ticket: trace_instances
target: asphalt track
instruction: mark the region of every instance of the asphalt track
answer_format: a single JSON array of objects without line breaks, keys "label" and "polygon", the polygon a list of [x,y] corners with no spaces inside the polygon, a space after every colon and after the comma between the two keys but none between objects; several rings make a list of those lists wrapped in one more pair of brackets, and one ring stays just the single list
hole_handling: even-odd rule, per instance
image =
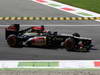
[{"label": "asphalt track", "polygon": [[[0,60],[33,60],[31,59],[38,60],[91,60],[89,59],[93,60],[95,59],[99,60],[100,58],[100,49],[99,44],[100,46],[100,39],[99,41],[100,35],[100,27],[95,25],[99,25],[100,23],[95,21],[0,21],[0,23],[2,26],[13,23],[28,24],[47,24],[49,26],[51,24],[53,24],[54,26],[47,28],[53,31],[58,31],[60,33],[67,33],[65,32],[72,34],[70,33],[76,32],[80,33],[83,36],[89,37],[93,38],[94,42],[95,45],[98,50],[92,50],[88,53],[76,52],[69,52],[64,49],[52,49],[34,48],[10,48],[7,44],[4,38],[5,36],[4,28],[0,27]],[[0,16],[36,16],[43,17],[41,16],[49,17],[53,17],[51,16],[58,17],[75,17],[79,17],[73,14],[67,13],[53,8],[43,5],[27,0],[7,0],[9,1],[4,0],[0,0]],[[67,25],[94,25],[92,26],[88,26],[90,27],[84,26],[86,27],[78,26],[70,26],[72,27],[67,26]],[[59,25],[58,24],[61,26],[55,26],[55,25]],[[66,25],[66,26],[62,26],[60,25]]]},{"label": "asphalt track", "polygon": [[82,71],[80,70],[76,71],[78,70],[73,71],[71,70],[69,71],[65,70],[67,71],[63,71],[59,70],[61,71],[56,70],[55,72],[55,70],[51,71],[43,70],[35,70],[37,71],[31,70],[21,70],[17,71],[0,71],[0,75],[99,75],[100,73],[100,71],[99,70],[95,71],[96,70],[92,71],[90,71],[84,70],[86,71],[82,70]]}]

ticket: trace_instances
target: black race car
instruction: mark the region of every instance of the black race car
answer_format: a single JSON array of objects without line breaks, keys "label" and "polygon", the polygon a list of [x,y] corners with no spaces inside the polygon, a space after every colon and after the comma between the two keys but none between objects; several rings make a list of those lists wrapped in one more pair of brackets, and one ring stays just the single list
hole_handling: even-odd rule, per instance
[{"label": "black race car", "polygon": [[9,46],[12,47],[25,47],[23,46],[30,47],[35,47],[33,46],[42,47],[49,47],[47,48],[51,47],[49,48],[54,47],[59,47],[57,48],[61,47],[64,48],[68,51],[79,51],[86,52],[90,51],[90,50],[92,46],[92,39],[90,38],[80,37],[80,34],[76,33],[70,34],[58,34],[58,32],[56,32],[46,31],[44,26],[43,25],[41,26],[34,26],[33,24],[33,27],[30,27],[22,30],[20,29],[20,25],[18,24],[14,24],[9,26],[5,29],[5,37]]}]

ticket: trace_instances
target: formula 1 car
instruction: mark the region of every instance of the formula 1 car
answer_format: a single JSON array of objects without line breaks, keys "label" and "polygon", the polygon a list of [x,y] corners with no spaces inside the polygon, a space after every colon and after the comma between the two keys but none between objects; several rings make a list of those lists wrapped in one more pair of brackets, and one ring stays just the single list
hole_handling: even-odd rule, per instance
[{"label": "formula 1 car", "polygon": [[18,24],[13,24],[11,25],[6,28],[5,29],[5,38],[7,42],[10,47],[25,47],[23,46],[28,47],[36,47],[34,46],[41,47],[59,47],[57,48],[61,47],[64,48],[68,51],[76,51],[89,52],[92,46],[92,39],[90,38],[81,37],[79,33],[67,34],[58,34],[58,32],[47,31],[43,25],[39,26],[34,26],[34,25],[31,27],[24,29],[21,30],[20,25]]}]

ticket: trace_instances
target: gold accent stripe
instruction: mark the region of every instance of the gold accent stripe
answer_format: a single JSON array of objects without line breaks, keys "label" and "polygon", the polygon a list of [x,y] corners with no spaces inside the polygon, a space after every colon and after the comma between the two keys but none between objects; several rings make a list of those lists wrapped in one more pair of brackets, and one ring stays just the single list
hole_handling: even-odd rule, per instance
[{"label": "gold accent stripe", "polygon": [[55,20],[100,20],[100,17],[0,17],[0,20],[50,20],[48,21]]}]

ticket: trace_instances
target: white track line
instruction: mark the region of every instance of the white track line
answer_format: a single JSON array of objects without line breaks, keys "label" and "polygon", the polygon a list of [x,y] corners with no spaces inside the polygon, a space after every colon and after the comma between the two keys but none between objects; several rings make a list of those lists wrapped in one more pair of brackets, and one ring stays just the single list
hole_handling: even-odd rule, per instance
[{"label": "white track line", "polygon": [[[46,3],[44,2],[45,3],[41,2],[41,3],[36,0],[31,0],[37,3],[41,4],[54,8],[58,9],[58,10],[66,12],[71,13],[78,16],[87,17],[100,17],[100,14],[97,13],[92,11],[87,10],[80,8],[69,5],[65,4],[52,0],[43,0],[48,2]],[[67,11],[62,9],[60,9],[64,7],[71,8],[75,10],[73,11]],[[85,12],[83,13],[91,14],[93,16],[87,16],[79,14],[77,14],[81,12]],[[52,6],[47,3],[50,3],[61,5],[58,7]],[[99,22],[100,22],[100,20],[94,20]]]},{"label": "white track line", "polygon": [[[54,27],[96,27],[96,26],[100,27],[100,25],[45,25],[43,26]],[[42,26],[40,25],[19,25],[22,27],[26,27],[26,26],[30,27],[33,26]],[[8,27],[10,25],[0,25],[0,27]]]},{"label": "white track line", "polygon": [[[73,6],[67,4],[63,4],[63,3],[52,0],[43,0],[49,2],[48,3],[46,3],[44,2],[45,3],[41,2],[41,3],[36,0],[31,0],[40,4],[46,5],[50,7],[52,7],[58,9],[62,11],[68,12],[79,16],[86,17],[99,17],[100,15],[100,14],[99,14],[95,12],[84,9]],[[82,12],[93,15],[94,16],[87,16],[78,14],[77,12]],[[60,9],[64,7],[69,8],[71,8],[75,10],[73,11],[69,11],[67,10],[68,11]],[[48,4],[49,3],[50,3],[53,4],[51,3],[56,4],[61,6],[58,7],[52,6]]]}]

